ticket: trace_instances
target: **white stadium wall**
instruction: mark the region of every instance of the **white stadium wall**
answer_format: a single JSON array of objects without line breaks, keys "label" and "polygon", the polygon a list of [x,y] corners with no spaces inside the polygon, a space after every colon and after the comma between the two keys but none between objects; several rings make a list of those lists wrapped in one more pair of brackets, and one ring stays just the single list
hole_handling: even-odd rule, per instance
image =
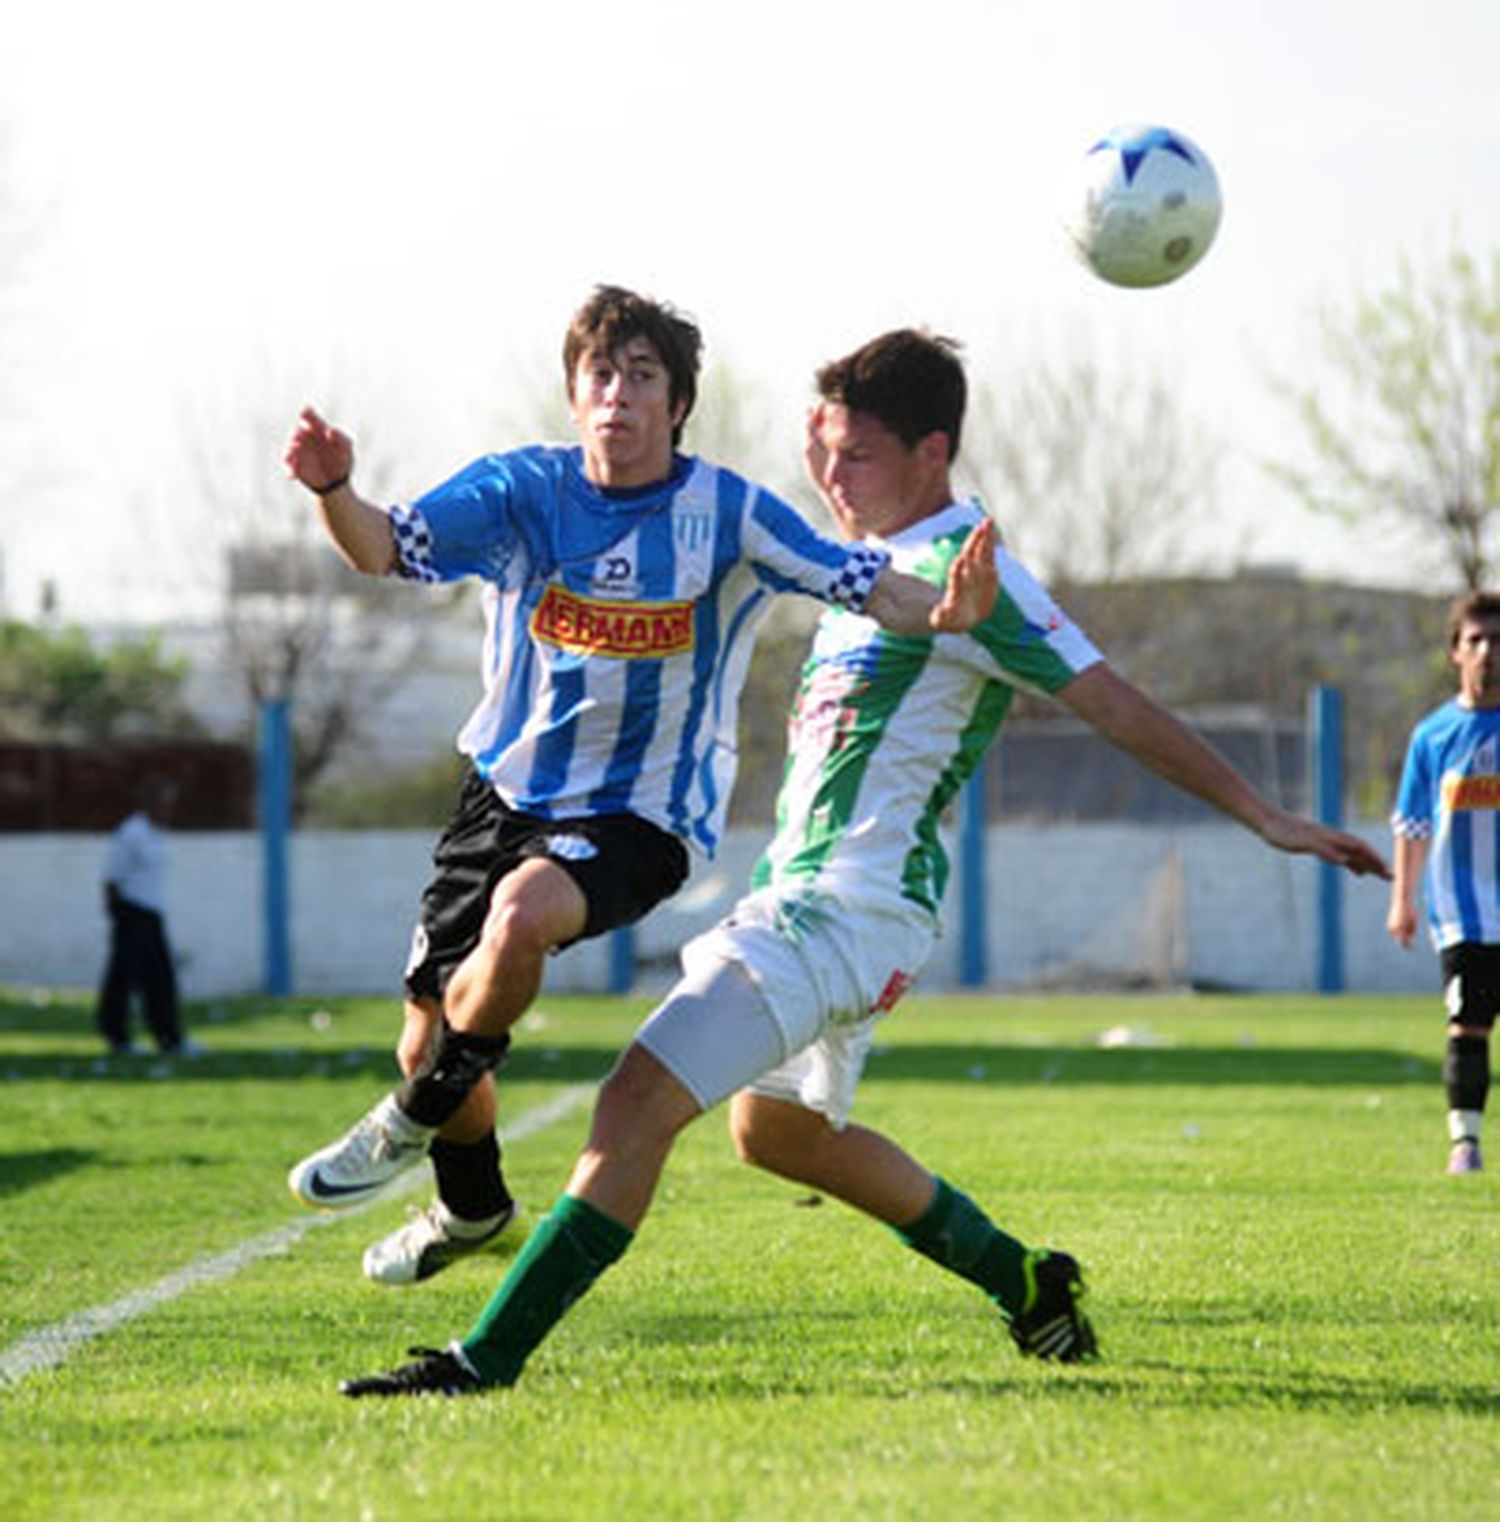
[{"label": "white stadium wall", "polygon": [[[1316,985],[1316,863],[1279,856],[1232,826],[1202,825],[1171,829],[1111,824],[993,827],[988,834],[986,982],[989,987],[1205,986],[1267,991],[1308,990]],[[304,995],[393,993],[399,986],[416,896],[426,879],[433,836],[427,832],[308,832],[295,835],[291,845],[292,967],[294,989]],[[91,988],[101,973],[107,934],[99,876],[108,843],[102,835],[0,835],[0,985]],[[253,993],[264,985],[261,842],[255,833],[178,833],[171,841],[169,924],[186,998]],[[698,869],[681,894],[635,931],[640,988],[658,988],[671,976],[681,941],[716,919],[747,877],[763,832],[731,832],[718,863]],[[1425,945],[1404,954],[1385,937],[1386,884],[1348,879],[1343,900],[1345,985],[1355,993],[1435,990],[1436,960]],[[605,991],[611,974],[608,942],[582,944],[558,957],[547,985],[554,991]],[[919,985],[930,990],[959,987],[959,883],[950,884],[948,930]],[[1384,847],[1383,827],[1364,832]]]}]

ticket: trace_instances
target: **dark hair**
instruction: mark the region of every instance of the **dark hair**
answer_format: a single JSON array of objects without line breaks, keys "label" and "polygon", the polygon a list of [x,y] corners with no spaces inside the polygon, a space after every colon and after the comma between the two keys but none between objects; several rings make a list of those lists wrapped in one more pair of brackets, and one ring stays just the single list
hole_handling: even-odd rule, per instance
[{"label": "dark hair", "polygon": [[1454,600],[1450,605],[1448,623],[1448,642],[1450,651],[1457,647],[1463,626],[1466,622],[1488,619],[1500,620],[1500,593],[1473,591]]},{"label": "dark hair", "polygon": [[667,304],[657,302],[621,287],[600,284],[573,316],[564,339],[563,356],[566,384],[571,398],[577,365],[582,355],[594,351],[611,354],[636,337],[646,337],[658,351],[669,376],[669,397],[674,408],[681,404],[681,414],[673,433],[673,445],[679,441],[683,426],[695,403],[703,340],[696,324]]},{"label": "dark hair", "polygon": [[950,461],[957,457],[967,395],[967,386],[957,341],[922,330],[898,329],[875,338],[842,359],[832,361],[817,372],[816,383],[820,398],[871,415],[910,447],[934,431],[947,435]]}]

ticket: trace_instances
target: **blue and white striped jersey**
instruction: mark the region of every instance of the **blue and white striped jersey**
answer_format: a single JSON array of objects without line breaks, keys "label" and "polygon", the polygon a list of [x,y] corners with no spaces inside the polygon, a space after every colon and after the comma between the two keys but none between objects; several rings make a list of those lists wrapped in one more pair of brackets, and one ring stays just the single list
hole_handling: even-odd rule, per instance
[{"label": "blue and white striped jersey", "polygon": [[859,610],[889,557],[882,551],[820,537],[788,504],[737,475],[694,458],[677,456],[669,480],[636,490],[604,491],[586,478],[579,448],[536,446],[482,458],[410,506],[391,508],[400,574],[420,581],[448,581],[472,575],[484,580],[484,693],[457,742],[510,808],[549,819],[626,812],[646,818],[710,855],[718,843],[736,767],[738,705],[757,626],[776,592],[796,591]]},{"label": "blue and white striped jersey", "polygon": [[1409,745],[1392,820],[1395,835],[1432,841],[1424,875],[1428,923],[1434,944],[1439,950],[1461,942],[1500,943],[1500,709],[1470,709],[1453,699],[1418,723]]}]

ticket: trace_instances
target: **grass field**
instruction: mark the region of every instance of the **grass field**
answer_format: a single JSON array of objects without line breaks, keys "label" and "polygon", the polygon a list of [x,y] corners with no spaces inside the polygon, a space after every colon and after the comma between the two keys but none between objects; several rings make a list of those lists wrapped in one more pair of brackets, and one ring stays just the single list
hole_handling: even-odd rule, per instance
[{"label": "grass field", "polygon": [[[336,1221],[297,1210],[282,1184],[287,1165],[350,1121],[389,1085],[394,1012],[388,1001],[246,1003],[196,1011],[199,1058],[99,1060],[85,1000],[10,996],[0,1012],[0,1518],[22,1519],[745,1518],[1488,1518],[1500,1515],[1500,1232],[1495,1175],[1445,1178],[1440,1017],[1434,999],[913,998],[889,1024],[862,1091],[858,1117],[891,1131],[1027,1241],[1066,1246],[1086,1263],[1103,1361],[1071,1370],[1022,1362],[979,1293],[913,1256],[883,1229],[735,1163],[721,1119],[711,1116],[683,1140],[636,1246],[538,1353],[517,1388],[466,1401],[345,1402],[335,1382],[466,1330],[504,1265],[503,1254],[469,1261],[413,1291],[377,1290],[358,1275],[362,1246],[398,1222],[420,1192]],[[507,1149],[512,1185],[534,1213],[554,1197],[586,1128],[587,1095],[644,1008],[639,1002],[544,999],[507,1070],[503,1122],[514,1125],[560,1097],[573,1108]],[[1099,1034],[1125,1026],[1153,1043],[1101,1049]]]}]

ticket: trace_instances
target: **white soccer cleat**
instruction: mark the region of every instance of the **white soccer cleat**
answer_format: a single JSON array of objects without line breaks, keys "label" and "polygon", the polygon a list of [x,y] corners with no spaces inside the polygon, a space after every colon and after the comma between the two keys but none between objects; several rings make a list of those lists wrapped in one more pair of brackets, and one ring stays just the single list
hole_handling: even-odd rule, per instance
[{"label": "white soccer cleat", "polygon": [[415,1123],[401,1112],[393,1096],[386,1096],[342,1138],[299,1162],[288,1174],[288,1184],[295,1197],[311,1206],[330,1209],[346,1209],[377,1194],[399,1175],[423,1160],[436,1129]]},{"label": "white soccer cleat", "polygon": [[476,1230],[455,1219],[440,1199],[435,1201],[406,1224],[370,1247],[363,1256],[363,1270],[367,1278],[377,1283],[394,1286],[409,1285],[432,1277],[457,1259],[492,1246],[515,1217],[517,1209],[512,1202],[500,1216]]}]

